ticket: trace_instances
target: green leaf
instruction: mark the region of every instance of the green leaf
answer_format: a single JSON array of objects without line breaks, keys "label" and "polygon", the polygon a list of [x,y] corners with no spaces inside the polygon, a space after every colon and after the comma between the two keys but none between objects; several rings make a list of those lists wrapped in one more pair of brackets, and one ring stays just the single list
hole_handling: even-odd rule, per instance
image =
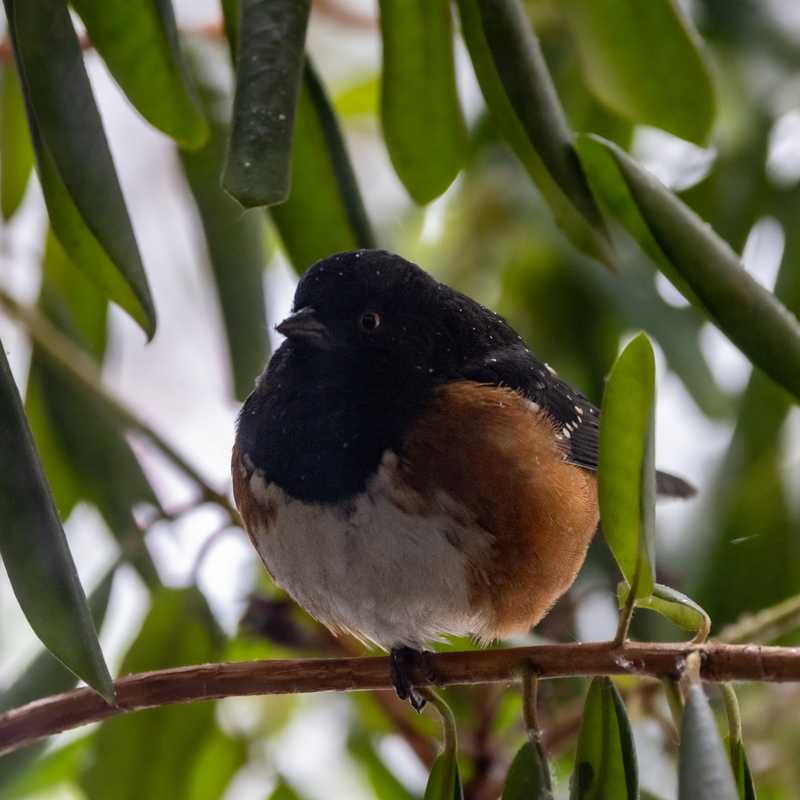
[{"label": "green leaf", "polygon": [[699,36],[673,0],[647,0],[646,4],[633,0],[567,0],[559,6],[573,29],[583,71],[590,90],[612,110],[633,122],[652,125],[668,131],[679,137],[701,144],[707,139],[714,119],[715,99],[710,74],[701,50],[702,44]]},{"label": "green leaf", "polygon": [[269,210],[290,259],[297,270],[302,272],[316,261],[333,253],[365,247],[374,247],[374,240],[336,117],[312,64],[307,60],[297,112],[294,147],[292,155],[292,191],[288,201]]},{"label": "green leaf", "polygon": [[[5,786],[3,768],[0,766],[0,786],[3,790],[3,800],[31,800],[31,798],[52,797],[51,790],[63,784],[73,786],[90,750],[91,736],[85,736],[40,757],[32,767],[16,777],[10,785]],[[46,746],[42,744],[18,750],[4,757],[0,764],[4,764],[14,757],[23,757],[33,750],[37,753]]]},{"label": "green leaf", "polygon": [[17,71],[13,64],[2,64],[0,70],[0,209],[4,219],[9,220],[13,216],[24,196],[33,164],[33,150],[26,120],[24,100],[22,96]]},{"label": "green leaf", "polygon": [[757,800],[757,795],[745,750],[741,742],[737,746],[733,746],[729,737],[725,736],[725,745],[728,749],[729,754],[739,799],[740,800]]},{"label": "green leaf", "polygon": [[217,800],[225,795],[225,791],[231,780],[248,759],[248,742],[241,738],[232,738],[215,726],[202,744],[194,760],[188,779],[185,800]]},{"label": "green leaf", "polygon": [[[573,144],[533,33],[525,20],[520,21],[520,30],[513,30],[520,10],[509,4],[504,5],[502,22],[512,28],[511,37],[516,45],[514,52],[526,58],[518,63],[510,54],[503,56],[505,45],[503,29],[495,27],[491,46],[482,13],[492,14],[495,9],[493,3],[482,7],[481,0],[458,0],[462,32],[481,90],[494,121],[550,207],[557,222],[574,245],[602,263],[613,266],[614,258],[603,223],[578,168],[568,165],[577,160],[574,155]],[[544,154],[537,149],[541,140],[546,140],[547,153],[557,150],[556,166],[548,163]],[[505,87],[503,75],[518,88],[513,102]],[[553,168],[559,175],[561,171],[571,172],[571,177],[563,187],[552,172]],[[526,110],[529,90],[535,94],[534,102],[541,104]],[[502,76],[494,57],[501,57],[505,66]],[[582,210],[588,208],[592,209],[587,219]],[[525,112],[525,125],[517,114]],[[516,78],[510,73],[521,72]]]},{"label": "green leaf", "polygon": [[731,767],[712,712],[701,685],[694,685],[689,690],[683,717],[679,758],[679,800],[739,800]]},{"label": "green leaf", "polygon": [[[193,152],[180,151],[183,167],[200,216],[210,264],[221,308],[233,376],[233,385],[237,397],[242,400],[252,391],[255,378],[262,370],[268,356],[268,327],[264,293],[263,276],[267,258],[265,245],[266,227],[263,215],[256,212],[242,213],[242,208],[219,186],[219,176],[225,155],[228,127],[215,114],[219,99],[210,82],[205,80],[201,73],[199,81],[201,94],[210,125],[210,136],[204,147]],[[196,58],[197,73],[201,72],[201,65]]]},{"label": "green leaf", "polygon": [[603,534],[627,582],[633,589],[637,599],[652,594],[654,583],[654,560],[652,552],[655,506],[654,429],[655,385],[655,362],[652,347],[644,334],[639,334],[626,347],[613,366],[604,392],[600,422],[600,445],[598,489]]},{"label": "green leaf", "polygon": [[72,5],[85,24],[90,40],[131,102],[147,121],[185,147],[194,148],[203,144],[207,135],[207,126],[195,100],[183,66],[171,0],[131,3],[126,0],[71,0]]},{"label": "green leaf", "polygon": [[629,721],[620,695],[610,678],[595,678],[591,682],[584,709],[584,714],[575,757],[575,768],[571,781],[570,800],[621,800],[638,798],[638,775],[636,753]]},{"label": "green leaf", "polygon": [[[24,669],[14,682],[0,693],[0,713],[46,696],[66,691],[74,687],[77,681],[75,675],[47,650],[42,650]],[[47,745],[43,742],[0,756],[0,794],[6,798],[6,791],[13,795],[12,787],[16,787],[20,784],[27,784],[24,777],[30,770],[24,771],[36,760],[35,769],[37,773],[44,769],[43,760],[38,758]],[[105,618],[115,569],[113,567],[95,588],[88,599],[89,609],[96,628],[101,629]],[[8,783],[14,781],[9,788]]]},{"label": "green leaf", "polygon": [[29,125],[41,183],[53,229],[72,260],[113,300],[129,313],[151,338],[155,330],[155,312],[138,249],[83,61],[81,50],[65,4],[56,0],[4,0],[26,100]]},{"label": "green leaf", "polygon": [[449,0],[380,0],[380,19],[383,49],[381,112],[384,136],[391,160],[398,176],[414,200],[421,205],[441,195],[453,181],[465,162],[468,146],[468,136],[456,89],[452,23]]},{"label": "green leaf", "polygon": [[[200,768],[206,745],[215,730],[213,703],[200,703],[157,708],[108,719],[95,735],[92,758],[81,782],[89,800],[171,800],[187,797],[194,780],[194,771]],[[152,606],[136,639],[124,659],[120,670],[121,674],[214,661],[219,657],[221,642],[202,594],[194,588],[181,590],[163,589],[154,594]]]},{"label": "green leaf", "polygon": [[42,642],[62,663],[107,699],[114,698],[113,684],[103,657],[89,610],[23,411],[22,405],[3,349],[0,343],[0,480],[0,550],[12,588],[29,623]]},{"label": "green leaf", "polygon": [[270,796],[268,800],[300,800],[300,797],[285,781],[281,780]]},{"label": "green leaf", "polygon": [[[582,138],[578,146],[593,185],[611,215],[618,219],[657,266],[690,301],[700,306],[741,351],[775,381],[800,398],[800,322],[775,296],[757,283],[749,274],[726,242],[720,238],[682,202],[613,143],[592,136]],[[610,158],[605,158],[597,151],[604,149]]]},{"label": "green leaf", "polygon": [[[704,631],[707,636],[711,623],[710,618],[703,608],[692,599],[672,588],[661,584],[655,584],[652,595],[636,599],[636,607],[651,610],[668,619],[676,625],[695,634]],[[618,597],[620,608],[624,606],[627,593],[627,586],[624,582],[618,586]]]},{"label": "green leaf", "polygon": [[348,749],[353,757],[362,768],[375,796],[383,800],[413,800],[414,796],[400,782],[384,763],[377,753],[369,735],[365,733],[357,733],[348,739]]},{"label": "green leaf", "polygon": [[423,800],[463,800],[463,790],[455,750],[447,749],[436,758],[433,764],[426,787]]},{"label": "green leaf", "polygon": [[544,752],[540,745],[527,742],[519,750],[513,760],[509,770],[501,800],[553,800],[552,782],[549,765]]},{"label": "green leaf", "polygon": [[288,197],[290,188],[290,163],[295,114],[303,71],[305,39],[311,0],[242,0],[238,39],[236,69],[237,75],[230,142],[223,180],[224,188],[244,206],[248,207],[281,203]]}]

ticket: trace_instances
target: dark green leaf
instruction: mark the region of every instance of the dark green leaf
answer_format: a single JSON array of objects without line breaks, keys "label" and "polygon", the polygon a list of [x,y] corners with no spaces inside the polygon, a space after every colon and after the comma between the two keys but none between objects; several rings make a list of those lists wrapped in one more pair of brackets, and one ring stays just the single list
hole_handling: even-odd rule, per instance
[{"label": "dark green leaf", "polygon": [[[592,182],[612,215],[620,221],[664,273],[687,298],[700,305],[709,316],[748,357],[774,380],[800,399],[800,322],[774,296],[751,277],[727,243],[721,239],[683,203],[614,144],[595,137],[582,137],[579,148],[588,172],[603,176]],[[607,162],[599,167],[598,147],[605,148],[612,158],[617,171]]]},{"label": "dark green leaf", "polygon": [[452,182],[464,164],[468,146],[467,132],[456,89],[451,11],[449,0],[380,0],[380,15],[383,51],[383,65],[381,107],[384,136],[390,157],[400,179],[416,203],[424,204],[442,194]]},{"label": "dark green leaf", "polygon": [[[546,103],[547,119],[552,129],[536,122],[533,110],[526,112],[527,123],[536,125],[538,132],[535,139],[531,139],[529,132],[517,114],[519,108],[514,105],[508,95],[485,30],[479,0],[458,0],[463,35],[481,90],[495,122],[549,205],[557,222],[574,245],[603,263],[611,265],[614,259],[605,229],[595,209],[588,220],[581,211],[585,206],[594,205],[585,187],[576,190],[583,199],[577,203],[570,193],[552,174],[543,154],[537,151],[537,141],[545,136],[560,141],[566,126],[544,66],[541,61],[538,46],[527,22],[523,20],[521,29],[512,35],[518,47],[527,48],[531,60],[530,68],[545,70],[543,74],[537,73],[531,80],[539,102]],[[565,144],[567,156],[559,155],[558,161],[563,169],[574,173],[567,186],[581,185],[583,181],[579,176],[579,170],[562,164],[575,158],[570,137]],[[504,9],[504,21],[513,25],[514,12],[510,6]],[[506,57],[506,72],[519,68],[511,57]],[[526,74],[518,76],[520,94],[525,93],[524,80],[530,76]],[[494,42],[499,42],[502,50],[502,32],[496,29]],[[490,15],[495,7],[488,4],[486,9]],[[520,96],[515,102],[524,102]]]},{"label": "dark green leaf", "polygon": [[702,687],[694,684],[689,690],[683,717],[679,758],[679,800],[737,800],[738,796],[731,767],[712,712]]},{"label": "dark green leaf", "polygon": [[194,152],[180,152],[184,169],[199,212],[224,323],[236,396],[242,400],[252,390],[255,378],[263,368],[268,356],[268,328],[264,296],[263,277],[267,256],[265,245],[266,225],[263,215],[256,212],[242,213],[241,207],[219,186],[219,176],[224,158],[228,126],[214,115],[220,101],[209,82],[201,76],[199,82],[204,105],[210,124],[209,139],[204,147]]},{"label": "dark green leaf", "polygon": [[300,797],[288,784],[281,780],[278,785],[269,797],[269,800],[300,800]]},{"label": "dark green leaf", "polygon": [[[93,758],[82,780],[82,786],[90,800],[170,800],[187,797],[207,741],[214,731],[214,706],[210,702],[158,708],[112,718],[103,724],[94,739]],[[121,674],[214,661],[219,657],[221,643],[203,596],[195,589],[175,590],[163,589],[153,595],[153,604],[139,634],[120,667]]]},{"label": "dark green leaf", "polygon": [[455,750],[445,750],[436,759],[431,769],[424,795],[424,800],[463,800],[463,790]]},{"label": "dark green leaf", "polygon": [[155,312],[138,249],[84,65],[81,50],[65,4],[56,0],[4,0],[28,108],[28,119],[40,178],[53,229],[74,263],[135,319],[151,337],[155,329]]},{"label": "dark green leaf", "polygon": [[46,480],[42,471],[17,390],[3,349],[0,343],[0,549],[9,579],[22,609],[33,629],[48,649],[72,671],[109,700],[114,696],[113,684],[103,657],[89,610]]},{"label": "dark green leaf", "polygon": [[603,399],[600,429],[600,450],[598,488],[603,533],[629,585],[633,587],[637,598],[646,597],[652,593],[654,568],[651,550],[654,533],[655,483],[654,450],[655,362],[652,347],[644,334],[639,334],[627,346],[615,363],[609,376]]},{"label": "dark green leaf", "polygon": [[310,9],[310,0],[242,0],[236,65],[237,79],[230,144],[222,184],[241,204],[248,207],[281,203],[288,197],[290,189],[290,162],[296,109],[303,71],[306,28]]},{"label": "dark green leaf", "polygon": [[307,59],[302,90],[298,105],[294,147],[292,155],[292,191],[288,201],[270,210],[290,259],[297,271],[303,271],[317,260],[336,252],[374,246],[374,240],[341,133],[323,87],[310,62]]},{"label": "dark green leaf", "polygon": [[517,753],[510,767],[501,800],[553,800],[553,795],[550,768],[542,748],[528,741]]},{"label": "dark green leaf", "polygon": [[207,135],[207,127],[193,96],[182,63],[171,0],[130,3],[126,0],[72,0],[72,4],[84,23],[92,43],[135,108],[153,125],[171,137],[182,146],[192,148],[202,145]]},{"label": "dark green leaf", "polygon": [[572,777],[570,796],[571,800],[621,800],[638,798],[638,775],[636,754],[629,721],[619,693],[610,678],[595,678],[592,682],[587,696],[575,760],[575,769]]},{"label": "dark green leaf", "polygon": [[21,93],[18,75],[14,64],[2,64],[0,70],[0,209],[5,220],[9,219],[17,209],[23,197],[33,165],[33,151],[25,115],[24,101]]},{"label": "dark green leaf", "polygon": [[682,138],[703,144],[713,124],[715,99],[709,72],[701,51],[700,37],[673,0],[647,0],[646,4],[631,0],[566,0],[560,7],[574,31],[580,58],[589,87],[599,100],[630,121],[659,127]]},{"label": "dark green leaf", "polygon": [[729,737],[725,737],[725,744],[728,749],[737,789],[739,800],[757,800],[757,795],[745,750],[741,743],[736,746],[731,746],[731,742]]},{"label": "dark green leaf", "polygon": [[240,0],[221,0],[221,4],[223,16],[223,25],[231,60],[235,65],[236,53],[238,47],[239,31]]}]

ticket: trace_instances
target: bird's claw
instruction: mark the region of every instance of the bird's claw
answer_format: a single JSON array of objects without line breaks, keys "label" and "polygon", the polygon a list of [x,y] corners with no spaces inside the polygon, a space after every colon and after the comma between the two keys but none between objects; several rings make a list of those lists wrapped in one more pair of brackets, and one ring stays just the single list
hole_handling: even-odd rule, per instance
[{"label": "bird's claw", "polygon": [[429,659],[430,653],[424,650],[420,651],[409,647],[401,647],[390,650],[390,658],[392,682],[399,698],[403,700],[408,700],[411,705],[418,713],[426,706],[426,700],[414,686],[410,677],[412,670],[425,674],[428,679],[433,680],[433,672]]}]

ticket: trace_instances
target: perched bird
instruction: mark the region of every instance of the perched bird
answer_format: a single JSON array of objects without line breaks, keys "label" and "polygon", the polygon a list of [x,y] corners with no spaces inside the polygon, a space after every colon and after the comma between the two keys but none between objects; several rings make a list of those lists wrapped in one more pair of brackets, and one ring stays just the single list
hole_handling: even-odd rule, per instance
[{"label": "perched bird", "polygon": [[[334,632],[346,632],[391,651],[397,692],[418,707],[421,701],[405,675],[415,652],[446,635],[472,635],[485,642],[529,630],[573,583],[597,526],[598,409],[530,352],[518,334],[499,315],[441,283],[414,264],[386,251],[361,250],[334,255],[313,265],[298,283],[291,315],[276,327],[285,337],[240,412],[232,462],[234,494],[248,533],[271,576],[308,612]],[[679,478],[659,472],[659,491],[684,497],[694,491]]]}]

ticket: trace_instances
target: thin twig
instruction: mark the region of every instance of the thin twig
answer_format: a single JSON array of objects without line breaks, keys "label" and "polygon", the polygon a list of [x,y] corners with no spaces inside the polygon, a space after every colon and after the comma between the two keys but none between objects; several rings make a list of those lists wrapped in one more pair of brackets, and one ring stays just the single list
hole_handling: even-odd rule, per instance
[{"label": "thin twig", "polygon": [[22,325],[48,358],[58,367],[79,383],[105,405],[122,426],[147,438],[174,464],[197,484],[203,492],[203,499],[217,504],[227,512],[233,525],[239,525],[239,515],[226,496],[218,491],[168,442],[132,410],[115,397],[103,386],[96,366],[86,354],[65,336],[36,309],[22,305],[4,291],[0,289],[0,303],[10,316]]},{"label": "thin twig", "polygon": [[[388,659],[383,656],[339,659],[278,660],[190,666],[128,676],[116,681],[118,705],[113,708],[91,690],[85,688],[46,698],[0,715],[0,753],[33,742],[46,736],[126,712],[176,703],[215,699],[230,696],[364,690],[389,690],[393,687]],[[435,681],[426,671],[411,671],[409,678],[415,686],[473,684],[515,681],[527,660],[540,677],[556,677],[624,674],[679,678],[691,656],[696,655],[701,679],[709,681],[753,680],[771,682],[800,682],[800,648],[768,647],[712,643],[699,647],[688,644],[627,642],[621,649],[609,643],[550,645],[494,650],[432,654],[429,659]]]},{"label": "thin twig", "polygon": [[730,643],[740,643],[769,640],[774,639],[778,636],[800,627],[800,595],[795,595],[769,608],[764,609],[754,614],[749,614],[743,617],[736,622],[722,629],[716,639]]}]

